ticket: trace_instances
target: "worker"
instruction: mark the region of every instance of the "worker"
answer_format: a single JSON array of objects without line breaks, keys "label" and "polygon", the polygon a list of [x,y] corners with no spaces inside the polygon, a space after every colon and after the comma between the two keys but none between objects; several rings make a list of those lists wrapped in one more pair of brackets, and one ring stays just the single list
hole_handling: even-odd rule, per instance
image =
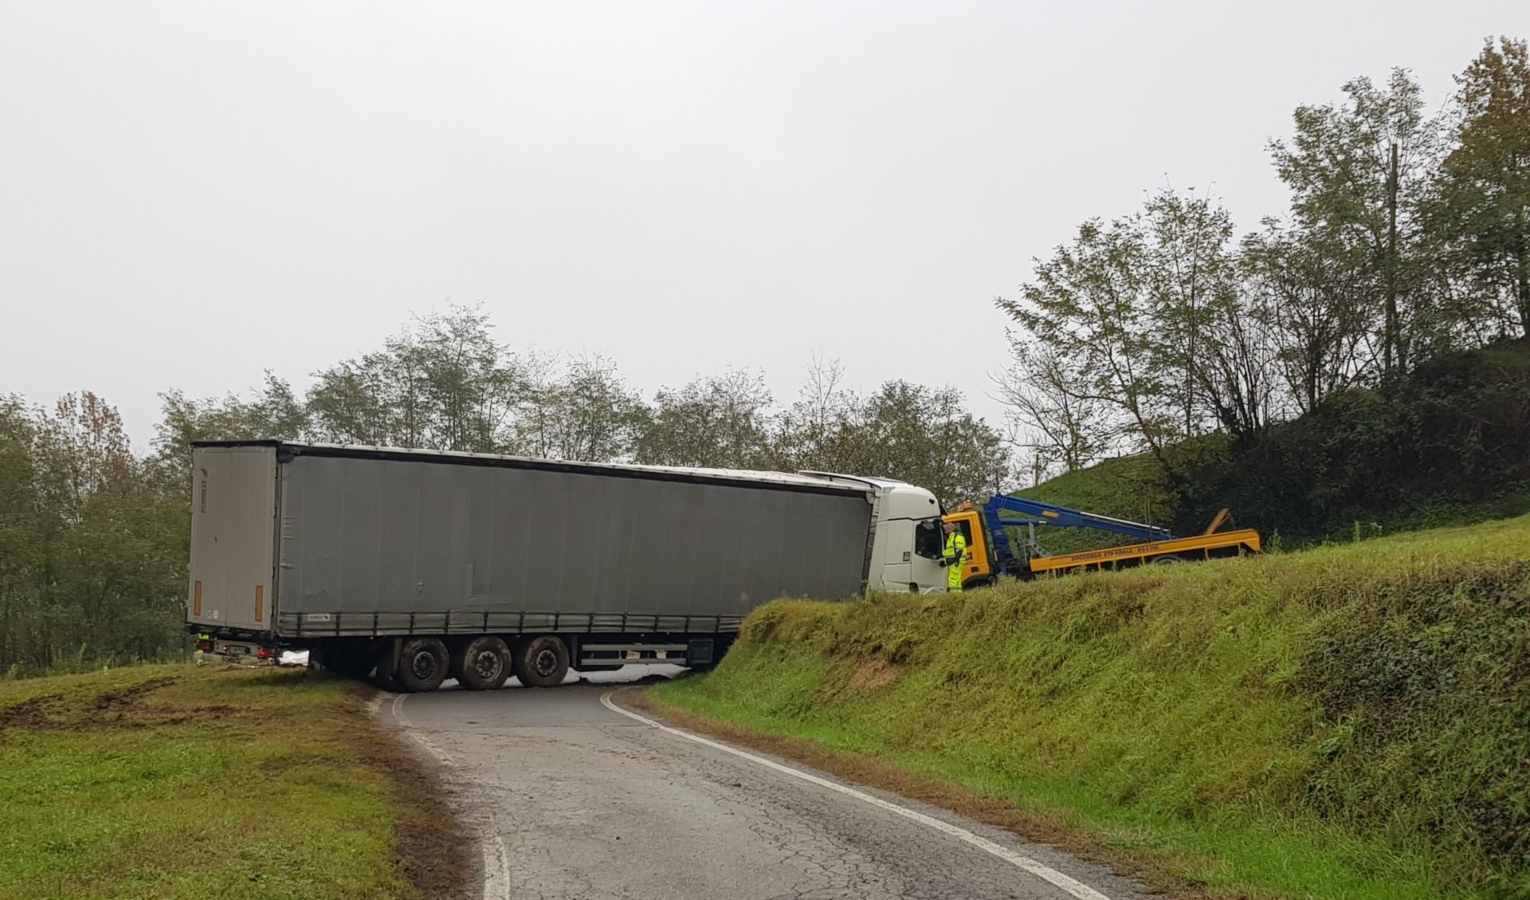
[{"label": "worker", "polygon": [[940,566],[948,568],[948,593],[962,593],[962,575],[966,559],[967,543],[965,537],[957,523],[948,521],[943,524],[947,535],[942,558],[940,562]]}]

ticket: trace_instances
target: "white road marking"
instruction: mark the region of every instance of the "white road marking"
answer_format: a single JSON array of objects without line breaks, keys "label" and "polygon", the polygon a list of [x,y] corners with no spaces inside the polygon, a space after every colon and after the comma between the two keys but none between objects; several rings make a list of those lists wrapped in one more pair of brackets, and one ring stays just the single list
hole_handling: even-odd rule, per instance
[{"label": "white road marking", "polygon": [[[510,900],[511,890],[510,862],[509,851],[498,830],[494,812],[491,808],[487,823],[482,827],[480,845],[483,858],[483,888],[482,897],[486,900]],[[409,695],[401,694],[395,696],[391,708],[392,714],[409,736],[447,766],[456,767],[456,763],[449,753],[420,734],[403,714],[403,703]]]},{"label": "white road marking", "polygon": [[704,737],[674,728],[617,706],[611,699],[613,692],[608,692],[601,697],[601,703],[611,710],[665,732],[734,755],[779,772],[862,801],[954,837],[1009,863],[1053,885],[1078,900],[1111,900],[1106,895],[1070,877],[1037,861],[984,838],[958,826],[843,785]]}]

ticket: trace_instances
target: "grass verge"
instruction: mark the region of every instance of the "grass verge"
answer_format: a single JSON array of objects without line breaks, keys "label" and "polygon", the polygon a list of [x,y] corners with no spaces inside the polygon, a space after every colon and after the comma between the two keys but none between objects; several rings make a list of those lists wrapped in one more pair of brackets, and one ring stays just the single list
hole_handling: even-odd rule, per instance
[{"label": "grass verge", "polygon": [[361,898],[369,900],[462,896],[475,870],[470,842],[459,833],[430,772],[377,727],[365,708],[365,690],[352,683],[287,670],[206,668],[170,665],[0,683],[0,900],[51,898],[196,898],[246,895],[268,898]]},{"label": "grass verge", "polygon": [[956,791],[952,796],[1019,808],[1019,830],[1149,874],[1152,884],[1210,897],[1422,898],[1530,895],[1530,518],[1255,559],[1064,578],[949,597],[876,596],[850,605],[781,601],[758,610],[717,672],[654,689],[658,703],[720,722]]}]

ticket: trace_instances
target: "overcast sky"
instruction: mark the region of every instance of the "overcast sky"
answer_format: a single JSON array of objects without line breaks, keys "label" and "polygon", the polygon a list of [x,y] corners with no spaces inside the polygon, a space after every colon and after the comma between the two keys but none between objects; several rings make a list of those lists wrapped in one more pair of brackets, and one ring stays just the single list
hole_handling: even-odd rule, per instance
[{"label": "overcast sky", "polygon": [[1287,132],[1295,105],[1336,100],[1344,80],[1409,66],[1439,102],[1488,34],[1530,35],[1530,5],[1513,2],[886,3],[574,3],[175,3],[0,0],[0,390],[43,404],[70,390],[92,389],[120,407],[138,450],[145,450],[166,388],[206,397],[256,386],[267,368],[305,388],[313,371],[378,346],[415,312],[479,301],[512,346],[609,356],[644,394],[733,366],[764,370],[778,399],[791,400],[814,351],[843,360],[852,383],[867,390],[890,378],[957,386],[990,422],[1001,417],[987,378],[1006,364],[1005,318],[992,307],[1086,217],[1124,215],[1164,184],[1215,192],[1246,231],[1286,205],[1264,145]]}]

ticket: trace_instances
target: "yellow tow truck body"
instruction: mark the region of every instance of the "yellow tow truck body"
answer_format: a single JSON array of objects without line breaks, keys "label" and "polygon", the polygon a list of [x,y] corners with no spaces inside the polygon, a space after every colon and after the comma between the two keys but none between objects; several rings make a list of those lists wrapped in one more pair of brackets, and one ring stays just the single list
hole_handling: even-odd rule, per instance
[{"label": "yellow tow truck body", "polygon": [[1093,520],[1108,523],[1113,530],[1127,532],[1151,527],[1060,509],[1055,513],[1044,504],[1028,502],[1037,517],[1030,520],[998,519],[995,506],[1011,507],[1016,501],[1011,498],[997,498],[982,510],[967,502],[943,516],[943,521],[956,524],[966,538],[969,558],[962,574],[964,588],[992,584],[1003,574],[1023,578],[1072,572],[1124,568],[1150,564],[1159,565],[1262,553],[1261,537],[1255,529],[1221,530],[1230,520],[1228,509],[1221,510],[1203,534],[1190,537],[1174,537],[1157,528],[1163,536],[1114,547],[1056,555],[1031,555],[1022,560],[1010,550],[1011,542],[1007,535],[996,541],[992,535],[994,521],[1013,526],[1025,526],[1033,523],[1078,525],[1094,528]]}]

